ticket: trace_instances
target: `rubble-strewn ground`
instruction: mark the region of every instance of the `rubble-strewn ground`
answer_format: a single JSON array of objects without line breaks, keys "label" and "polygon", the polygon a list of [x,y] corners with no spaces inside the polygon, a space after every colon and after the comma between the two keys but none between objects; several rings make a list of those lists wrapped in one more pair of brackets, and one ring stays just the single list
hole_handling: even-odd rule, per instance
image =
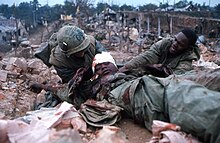
[{"label": "rubble-strewn ground", "polygon": [[[35,105],[36,100],[45,100],[43,99],[38,99],[44,97],[44,92],[38,95],[28,90],[27,86],[29,81],[36,81],[41,82],[48,81],[55,82],[59,80],[57,76],[53,75],[53,70],[48,68],[39,60],[30,56],[30,58],[26,59],[25,66],[25,72],[21,73],[22,74],[17,75],[21,70],[22,64],[20,64],[23,58],[21,57],[24,53],[21,48],[18,48],[17,55],[18,59],[12,59],[9,57],[14,57],[14,51],[7,53],[7,55],[3,54],[4,60],[1,62],[6,63],[8,71],[12,71],[11,72],[6,80],[7,81],[0,81],[1,85],[0,89],[0,118],[7,119],[14,119],[25,115],[27,111],[33,110]],[[131,143],[139,142],[140,143],[144,143],[150,139],[151,133],[147,129],[142,126],[135,124],[132,120],[128,119],[122,119],[116,126],[120,127],[126,135],[128,139]],[[115,59],[118,63],[122,63],[127,61],[131,59],[137,53],[136,49],[130,49],[134,52],[127,52],[126,48],[119,51],[118,47],[114,47],[109,49]],[[49,33],[44,27],[40,28],[40,30],[36,30],[36,33],[30,36],[30,42],[33,45],[38,45],[42,42],[46,41],[49,36],[48,35],[54,30],[49,27]],[[108,41],[103,41],[103,45],[104,44],[108,45]],[[16,62],[13,60],[17,60]]]},{"label": "rubble-strewn ground", "polygon": [[[26,52],[30,54],[26,58],[22,58],[21,55],[25,55],[24,52],[26,48],[19,48],[17,52],[19,58],[13,58],[14,51],[3,55],[3,59],[0,65],[0,70],[5,69],[1,71],[0,78],[0,119],[14,119],[25,115],[27,111],[33,110],[37,100],[44,100],[44,92],[38,95],[28,90],[28,81],[37,81],[43,83],[44,81],[55,82],[59,81],[59,77],[57,76],[52,68],[50,69],[43,64],[40,60],[34,58],[32,54],[34,50],[34,46]],[[151,137],[151,133],[145,128],[139,125],[135,124],[132,120],[128,119],[122,119],[116,126],[120,127],[126,135],[128,139],[131,143],[144,143],[148,141]],[[138,46],[134,44],[128,50],[125,45],[120,48],[117,46],[109,48],[108,49],[116,60],[117,63],[123,63],[129,60],[134,56],[138,54]],[[54,24],[47,29],[42,27],[34,34],[30,36],[30,43],[33,45],[37,45],[46,40],[53,31]],[[219,57],[216,52],[210,51],[208,47],[201,46],[202,52],[203,57],[205,61],[211,61],[220,62]],[[108,41],[103,40],[102,43],[105,45],[109,45]],[[8,70],[7,74],[3,73]]]}]

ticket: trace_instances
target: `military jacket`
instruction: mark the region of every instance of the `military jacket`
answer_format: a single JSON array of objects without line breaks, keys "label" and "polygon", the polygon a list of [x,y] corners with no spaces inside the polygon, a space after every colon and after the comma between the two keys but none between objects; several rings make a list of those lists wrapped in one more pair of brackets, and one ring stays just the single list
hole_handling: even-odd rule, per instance
[{"label": "military jacket", "polygon": [[192,70],[192,62],[193,60],[197,60],[200,58],[198,48],[199,47],[195,46],[191,47],[191,49],[187,51],[182,53],[179,55],[174,57],[174,56],[169,55],[169,48],[170,48],[172,44],[172,40],[175,40],[171,38],[165,38],[152,45],[149,50],[147,50],[130,61],[125,64],[125,67],[128,69],[135,69],[142,66],[149,64],[163,64],[161,65],[166,66],[171,69],[172,69],[174,73],[179,74],[181,74],[185,72],[186,71]]},{"label": "military jacket", "polygon": [[[91,42],[85,54],[84,58],[70,57],[69,57],[64,53],[63,53],[58,45],[54,48],[52,49],[50,57],[50,64],[52,64],[56,70],[58,75],[59,75],[64,83],[68,82],[73,76],[77,70],[78,69],[82,67],[85,67],[91,69],[89,73],[91,73],[88,75],[92,75],[92,68],[91,70],[92,62],[94,57],[97,53],[101,53],[102,51],[106,51],[104,47],[97,41],[93,38],[95,37],[90,36],[90,41],[94,41],[92,42]],[[89,76],[88,78],[90,78]]]}]

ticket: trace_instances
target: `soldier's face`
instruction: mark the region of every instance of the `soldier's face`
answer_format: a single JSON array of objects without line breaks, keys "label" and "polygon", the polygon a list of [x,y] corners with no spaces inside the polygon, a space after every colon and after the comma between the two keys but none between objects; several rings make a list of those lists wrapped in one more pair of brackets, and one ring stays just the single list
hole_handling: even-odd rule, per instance
[{"label": "soldier's face", "polygon": [[179,33],[175,36],[175,39],[172,44],[169,50],[170,53],[173,54],[178,54],[188,49],[189,47],[189,41],[185,35],[181,32]]},{"label": "soldier's face", "polygon": [[83,58],[87,50],[86,48],[85,50],[83,50],[73,54],[73,56],[79,58]]},{"label": "soldier's face", "polygon": [[81,51],[73,54],[75,55],[73,56],[80,58],[84,57],[85,53],[86,52]]},{"label": "soldier's face", "polygon": [[103,63],[97,64],[95,67],[95,72],[96,74],[101,76],[106,75],[108,75],[116,73],[118,69],[117,68],[113,63],[109,62],[105,62]]}]

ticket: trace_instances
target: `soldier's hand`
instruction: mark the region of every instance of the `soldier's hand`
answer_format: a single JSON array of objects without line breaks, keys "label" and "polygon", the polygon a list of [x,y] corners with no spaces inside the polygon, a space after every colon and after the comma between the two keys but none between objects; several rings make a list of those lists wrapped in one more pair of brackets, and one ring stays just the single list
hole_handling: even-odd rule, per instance
[{"label": "soldier's hand", "polygon": [[162,66],[162,64],[153,64],[152,66],[155,68],[160,69]]},{"label": "soldier's hand", "polygon": [[172,74],[173,73],[171,69],[166,66],[164,66],[160,64],[155,64],[151,65],[147,65],[146,64],[145,69],[148,73],[149,74],[154,75],[152,76],[162,77],[166,77]]},{"label": "soldier's hand", "polygon": [[75,85],[74,86],[76,87],[80,84],[83,78],[83,76],[86,70],[86,68],[82,67],[84,68],[79,68],[76,72],[72,79],[69,81],[69,86]]},{"label": "soldier's hand", "polygon": [[161,65],[159,64],[151,64],[153,65],[149,64],[147,66],[146,64],[144,68],[147,72],[148,71],[151,73],[157,72],[161,71]]},{"label": "soldier's hand", "polygon": [[169,76],[169,75],[173,74],[173,73],[172,69],[165,66],[164,68],[163,66],[163,70],[165,74],[165,76]]},{"label": "soldier's hand", "polygon": [[42,90],[43,89],[41,84],[37,83],[32,83],[29,85],[30,91],[31,91],[35,93],[40,93]]}]

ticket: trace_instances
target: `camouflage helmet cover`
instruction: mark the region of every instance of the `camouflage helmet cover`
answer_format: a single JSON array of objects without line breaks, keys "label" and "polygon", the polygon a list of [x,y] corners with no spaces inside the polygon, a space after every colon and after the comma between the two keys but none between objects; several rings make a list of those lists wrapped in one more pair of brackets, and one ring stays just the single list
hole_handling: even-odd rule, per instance
[{"label": "camouflage helmet cover", "polygon": [[72,54],[76,53],[85,49],[89,46],[90,42],[89,38],[88,37],[83,31],[83,30],[75,26],[67,25],[65,26],[64,26],[59,30],[57,34],[57,38],[59,46],[63,52],[65,52],[69,57]]}]

